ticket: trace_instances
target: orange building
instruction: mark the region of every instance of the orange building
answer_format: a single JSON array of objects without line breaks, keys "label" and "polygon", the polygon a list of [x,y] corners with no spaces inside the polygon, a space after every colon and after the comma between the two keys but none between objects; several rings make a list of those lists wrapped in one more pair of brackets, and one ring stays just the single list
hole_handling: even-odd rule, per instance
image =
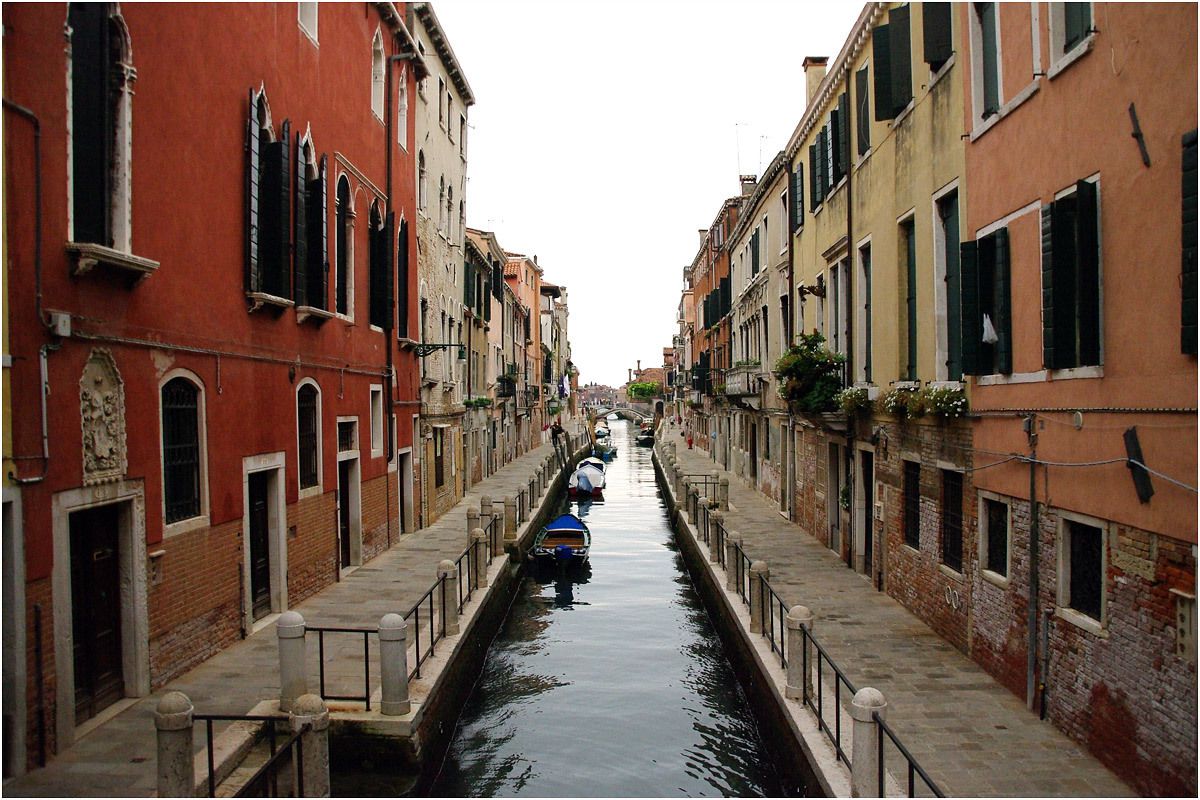
[{"label": "orange building", "polygon": [[[1197,18],[1194,5],[1070,4],[975,4],[958,6],[964,37],[967,202],[963,238],[963,372],[972,376],[979,555],[972,596],[972,657],[1145,794],[1196,795],[1196,489],[1197,480],[1196,229]],[[1030,536],[1031,499],[1038,519],[1037,536]]]}]

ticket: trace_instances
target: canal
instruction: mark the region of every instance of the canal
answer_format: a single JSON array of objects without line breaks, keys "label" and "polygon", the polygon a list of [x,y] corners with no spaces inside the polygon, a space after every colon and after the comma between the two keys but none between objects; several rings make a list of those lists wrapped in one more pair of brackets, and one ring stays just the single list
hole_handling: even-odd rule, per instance
[{"label": "canal", "polygon": [[430,792],[437,796],[778,796],[783,791],[750,709],[674,543],[672,530],[655,478],[650,449],[634,444],[635,425],[615,420],[610,425],[619,452],[608,469],[604,501],[562,502],[585,520],[593,534],[590,564],[562,572],[555,567],[528,570],[510,611],[487,656],[483,671],[458,720],[456,731]]}]

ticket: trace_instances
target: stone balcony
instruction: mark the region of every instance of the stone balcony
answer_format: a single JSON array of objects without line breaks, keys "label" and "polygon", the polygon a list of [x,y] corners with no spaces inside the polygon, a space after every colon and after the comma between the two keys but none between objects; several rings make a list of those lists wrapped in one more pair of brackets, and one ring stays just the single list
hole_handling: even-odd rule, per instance
[{"label": "stone balcony", "polygon": [[759,396],[768,377],[768,373],[759,364],[734,366],[725,371],[725,395],[732,397]]}]

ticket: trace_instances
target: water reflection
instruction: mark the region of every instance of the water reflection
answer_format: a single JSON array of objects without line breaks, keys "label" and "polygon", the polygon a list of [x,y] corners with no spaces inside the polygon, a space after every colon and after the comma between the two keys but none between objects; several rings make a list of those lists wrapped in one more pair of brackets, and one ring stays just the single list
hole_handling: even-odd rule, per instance
[{"label": "water reflection", "polygon": [[625,457],[609,464],[605,500],[584,500],[570,508],[586,521],[593,535],[590,561],[581,565],[531,567],[489,654],[480,679],[466,705],[432,793],[439,796],[714,796],[778,795],[782,791],[744,699],[674,545],[646,448],[636,448],[628,422],[611,422],[612,436]]}]

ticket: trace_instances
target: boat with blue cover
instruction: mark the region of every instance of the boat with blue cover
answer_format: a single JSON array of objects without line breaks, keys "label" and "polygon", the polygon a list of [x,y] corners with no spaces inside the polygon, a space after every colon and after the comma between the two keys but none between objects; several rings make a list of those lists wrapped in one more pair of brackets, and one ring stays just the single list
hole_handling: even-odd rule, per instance
[{"label": "boat with blue cover", "polygon": [[580,563],[587,560],[590,548],[590,531],[585,523],[576,515],[568,513],[560,516],[549,522],[537,535],[530,552],[530,559],[547,559],[557,562],[569,562]]}]

